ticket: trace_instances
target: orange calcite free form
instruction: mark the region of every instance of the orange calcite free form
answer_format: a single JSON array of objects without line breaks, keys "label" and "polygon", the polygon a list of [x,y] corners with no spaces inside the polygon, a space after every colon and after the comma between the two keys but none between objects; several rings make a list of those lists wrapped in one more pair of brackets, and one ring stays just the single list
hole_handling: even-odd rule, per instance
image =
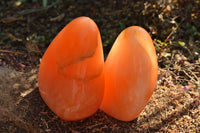
[{"label": "orange calcite free form", "polygon": [[130,121],[136,118],[145,107],[147,104],[153,92],[157,79],[157,68],[158,70],[157,59],[155,49],[153,45],[153,42],[150,36],[143,28],[137,26],[129,27],[123,31],[121,33],[116,40],[108,56],[104,66],[105,82],[104,97],[100,108],[105,112],[111,116],[117,119],[124,121]]},{"label": "orange calcite free form", "polygon": [[46,51],[41,61],[39,72],[39,90],[42,97],[45,102],[54,113],[58,115],[62,119],[70,121],[83,119],[95,113],[99,107],[101,103],[103,97],[104,91],[104,82],[103,67],[104,63],[102,45],[99,29],[98,28],[94,21],[87,17],[79,17],[70,22],[67,26],[65,26],[62,30],[54,39]]}]

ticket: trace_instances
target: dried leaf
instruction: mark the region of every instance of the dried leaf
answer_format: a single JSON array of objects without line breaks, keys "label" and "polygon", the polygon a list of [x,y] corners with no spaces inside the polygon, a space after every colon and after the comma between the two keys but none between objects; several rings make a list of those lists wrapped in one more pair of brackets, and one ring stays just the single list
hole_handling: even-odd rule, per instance
[{"label": "dried leaf", "polygon": [[40,51],[38,47],[34,41],[31,40],[27,42],[26,47],[27,51],[31,53],[40,53]]},{"label": "dried leaf", "polygon": [[176,132],[172,130],[168,130],[169,133],[176,133]]},{"label": "dried leaf", "polygon": [[185,87],[181,85],[180,85],[176,88],[179,89],[185,89]]},{"label": "dried leaf", "polygon": [[199,93],[197,92],[191,91],[190,94],[194,96],[199,97]]},{"label": "dried leaf", "polygon": [[56,17],[52,18],[50,18],[50,21],[53,21],[51,22],[56,21],[61,21],[65,16],[65,14],[63,12],[62,14]]},{"label": "dried leaf", "polygon": [[186,61],[184,61],[184,65],[190,65],[190,62]]},{"label": "dried leaf", "polygon": [[78,131],[73,130],[70,132],[75,133],[81,133]]},{"label": "dried leaf", "polygon": [[164,22],[163,15],[162,13],[158,15],[158,18],[163,22]]},{"label": "dried leaf", "polygon": [[22,15],[21,17],[17,17],[16,19],[16,17],[12,17],[2,18],[1,21],[6,24],[15,22],[20,20],[24,20],[23,19]]},{"label": "dried leaf", "polygon": [[194,83],[188,82],[188,87],[192,90],[194,90],[196,87],[196,85],[192,84]]},{"label": "dried leaf", "polygon": [[21,93],[21,97],[24,97],[31,93],[34,89],[32,88],[28,90],[26,90],[26,91]]},{"label": "dried leaf", "polygon": [[17,7],[21,6],[22,5],[22,1],[16,1],[15,4]]},{"label": "dried leaf", "polygon": [[18,63],[18,66],[22,68],[25,68],[27,66],[21,63]]},{"label": "dried leaf", "polygon": [[51,132],[53,130],[49,129],[45,129],[46,132]]},{"label": "dried leaf", "polygon": [[16,37],[10,33],[7,35],[9,36],[11,40],[15,42],[15,41],[19,42],[23,42],[21,41],[23,40]]},{"label": "dried leaf", "polygon": [[176,54],[175,56],[175,60],[178,62],[180,62],[182,60],[182,56],[181,58],[180,54]]},{"label": "dried leaf", "polygon": [[171,53],[163,52],[161,54],[162,57],[171,57]]},{"label": "dried leaf", "polygon": [[178,40],[178,44],[183,47],[184,45],[185,47],[185,42],[179,41]]},{"label": "dried leaf", "polygon": [[28,79],[29,82],[32,82],[37,79],[37,74],[35,74],[30,77]]},{"label": "dried leaf", "polygon": [[157,28],[153,26],[149,26],[149,28],[152,34],[157,34]]},{"label": "dried leaf", "polygon": [[15,83],[13,86],[14,89],[19,89],[20,85],[19,83]]},{"label": "dried leaf", "polygon": [[168,4],[166,8],[168,10],[166,11],[171,11],[171,8]]}]

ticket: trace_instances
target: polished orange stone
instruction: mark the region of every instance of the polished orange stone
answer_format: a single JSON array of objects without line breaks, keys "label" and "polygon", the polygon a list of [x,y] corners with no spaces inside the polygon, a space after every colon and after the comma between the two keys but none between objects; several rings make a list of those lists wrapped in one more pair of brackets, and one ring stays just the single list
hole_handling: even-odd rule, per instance
[{"label": "polished orange stone", "polygon": [[106,60],[104,70],[105,78],[105,82],[104,97],[100,108],[105,112],[111,116],[117,119],[124,121],[130,121],[136,118],[145,107],[147,104],[153,92],[157,79],[157,73],[158,67],[156,53],[152,40],[150,36],[143,28],[137,26],[127,27],[124,31],[123,30],[116,40]]},{"label": "polished orange stone", "polygon": [[70,22],[67,26],[65,26],[62,30],[54,39],[49,46],[44,55],[41,61],[39,72],[39,90],[42,97],[45,102],[53,112],[63,119],[68,121],[79,120],[90,116],[96,112],[100,105],[103,97],[104,91],[104,78],[103,69],[104,63],[102,45],[99,29],[98,28],[94,21],[87,17],[79,17]]}]

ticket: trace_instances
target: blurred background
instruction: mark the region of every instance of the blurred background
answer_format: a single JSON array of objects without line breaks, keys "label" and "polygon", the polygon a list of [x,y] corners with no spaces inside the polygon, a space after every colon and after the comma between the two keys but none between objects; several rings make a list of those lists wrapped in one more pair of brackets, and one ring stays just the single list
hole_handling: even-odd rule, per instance
[{"label": "blurred background", "polygon": [[[192,53],[188,53],[187,49],[185,54],[193,54],[195,52],[200,52],[196,49],[190,49],[191,48],[195,48],[191,45],[199,46],[200,30],[200,0],[194,0],[152,0],[147,1],[143,0],[94,0],[0,0],[0,16],[1,20],[0,27],[0,45],[2,49],[11,47],[16,47],[21,46],[15,50],[25,50],[24,45],[16,44],[20,41],[17,42],[10,37],[11,35],[21,40],[20,43],[24,43],[28,40],[34,41],[41,51],[43,53],[46,48],[59,31],[68,23],[73,19],[80,16],[87,16],[93,19],[97,24],[100,30],[105,53],[108,53],[116,38],[122,30],[129,26],[136,25],[141,26],[147,30],[150,34],[155,43],[156,49],[158,52],[164,44],[165,45],[163,51],[168,52],[174,48],[177,47],[181,49],[185,46],[189,48]],[[198,57],[191,57],[192,59],[196,59]]]}]

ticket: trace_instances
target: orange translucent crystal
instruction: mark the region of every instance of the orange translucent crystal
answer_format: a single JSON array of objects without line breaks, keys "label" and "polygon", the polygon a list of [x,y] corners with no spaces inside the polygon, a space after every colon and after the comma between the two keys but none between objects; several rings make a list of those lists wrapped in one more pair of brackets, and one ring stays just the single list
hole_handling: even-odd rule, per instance
[{"label": "orange translucent crystal", "polygon": [[39,72],[39,90],[42,97],[51,110],[61,118],[69,121],[82,119],[92,115],[92,114],[96,112],[100,105],[103,97],[104,89],[104,82],[103,67],[104,63],[102,45],[99,29],[98,28],[94,21],[87,17],[79,17],[70,22],[67,26],[65,26],[62,30],[54,39],[46,51],[41,61]]},{"label": "orange translucent crystal", "polygon": [[131,26],[133,27],[129,27],[123,31],[121,33],[116,40],[109,54],[105,63],[104,71],[105,77],[105,82],[104,97],[100,108],[105,112],[111,116],[117,119],[124,121],[130,121],[136,118],[145,107],[147,104],[153,92],[157,79],[157,69],[158,69],[156,53],[152,40],[150,36],[143,28],[135,26]]},{"label": "orange translucent crystal", "polygon": [[94,21],[87,17],[80,17],[75,19],[62,29],[62,30],[53,40],[46,51],[42,59],[39,70],[39,90],[42,97],[51,110],[61,118],[68,121],[80,120],[90,116],[96,112],[98,108],[99,108],[114,118],[124,121],[130,121],[136,118],[145,107],[147,104],[153,92],[157,79],[157,73],[158,67],[155,48],[154,48],[152,40],[150,36],[143,28],[136,26],[129,27],[123,31],[121,33],[116,40],[104,64],[102,45],[99,29],[98,28]]}]

